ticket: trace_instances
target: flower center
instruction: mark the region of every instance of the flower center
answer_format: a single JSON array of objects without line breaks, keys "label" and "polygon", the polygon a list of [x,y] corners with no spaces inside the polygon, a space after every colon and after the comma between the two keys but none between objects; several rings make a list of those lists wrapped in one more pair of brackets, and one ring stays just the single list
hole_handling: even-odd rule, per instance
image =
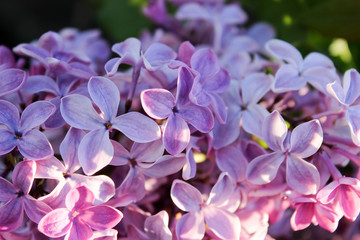
[{"label": "flower center", "polygon": [[21,139],[22,137],[22,133],[21,132],[17,132],[16,130],[15,135],[16,140],[17,139]]},{"label": "flower center", "polygon": [[107,130],[111,129],[112,125],[110,122],[105,123],[104,125]]}]

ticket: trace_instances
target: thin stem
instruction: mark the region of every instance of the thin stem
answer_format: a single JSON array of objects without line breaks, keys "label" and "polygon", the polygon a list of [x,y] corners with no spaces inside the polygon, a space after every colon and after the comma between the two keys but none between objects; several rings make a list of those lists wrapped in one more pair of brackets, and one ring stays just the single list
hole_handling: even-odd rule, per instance
[{"label": "thin stem", "polygon": [[319,155],[323,158],[324,162],[328,168],[329,171],[333,179],[335,180],[341,177],[342,177],[342,175],[331,160],[326,152],[319,153],[321,154]]},{"label": "thin stem", "polygon": [[125,113],[127,113],[130,109],[132,104],[132,100],[134,96],[138,80],[140,75],[141,67],[143,65],[139,64],[136,64],[134,67],[132,74],[132,81],[130,87],[129,93],[126,101],[125,108]]},{"label": "thin stem", "polygon": [[356,155],[342,149],[338,148],[333,148],[332,151],[333,151],[340,154],[354,162],[357,166],[360,166],[360,157]]},{"label": "thin stem", "polygon": [[357,147],[353,142],[353,141],[349,139],[336,136],[326,135],[324,135],[324,142],[328,144],[342,144],[346,145],[350,147]]}]

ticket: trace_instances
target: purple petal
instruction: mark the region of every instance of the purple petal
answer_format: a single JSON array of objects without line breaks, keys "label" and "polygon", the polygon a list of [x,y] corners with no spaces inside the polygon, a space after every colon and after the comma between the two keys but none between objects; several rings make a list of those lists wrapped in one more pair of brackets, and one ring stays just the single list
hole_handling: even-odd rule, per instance
[{"label": "purple petal", "polygon": [[11,103],[7,101],[4,100],[0,100],[0,124],[4,124],[8,126],[9,128],[13,130],[17,130],[19,119],[19,112],[17,108]]},{"label": "purple petal", "polygon": [[227,116],[227,110],[228,108],[225,103],[223,99],[219,95],[215,93],[215,94],[210,94],[211,100],[210,108],[214,114],[216,118],[219,123],[223,124],[226,122]]},{"label": "purple petal", "polygon": [[26,213],[30,220],[36,223],[40,223],[38,222],[48,213],[52,211],[52,209],[46,204],[36,199],[35,199],[29,195],[25,195],[23,203],[24,203],[24,209]]},{"label": "purple petal", "polygon": [[12,200],[11,200],[5,204],[0,207],[0,232],[11,232],[19,228],[23,220],[24,213],[23,212],[23,203],[21,198],[16,198]]},{"label": "purple petal", "polygon": [[272,113],[265,118],[262,127],[262,136],[264,140],[271,149],[275,151],[280,150],[283,148],[283,143],[287,134],[287,126],[284,120],[280,114],[276,109]]},{"label": "purple petal", "polygon": [[51,57],[49,52],[42,48],[29,44],[20,44],[13,49],[14,52],[20,55],[31,57],[40,62],[45,66],[47,66],[46,58]]},{"label": "purple petal", "polygon": [[339,102],[342,104],[346,104],[345,101],[345,94],[344,90],[338,81],[334,81],[331,83],[326,85],[326,89],[329,95],[333,97]]},{"label": "purple petal", "polygon": [[117,117],[112,121],[112,127],[118,130],[132,140],[136,142],[143,143],[150,142],[159,139],[161,136],[161,132],[159,127],[156,122],[140,113],[136,112],[131,112],[124,114]]},{"label": "purple petal", "polygon": [[60,110],[63,117],[66,122],[73,127],[80,128],[78,129],[92,130],[101,128],[105,129],[104,124],[106,123],[104,119],[100,117],[93,107],[91,101],[86,97],[78,94],[74,94],[62,98]]},{"label": "purple petal", "polygon": [[44,33],[39,39],[38,43],[40,47],[47,50],[48,52],[52,52],[59,51],[63,50],[64,46],[64,41],[63,37],[59,34],[55,32],[51,31],[47,31],[49,32]]},{"label": "purple petal", "polygon": [[299,67],[302,65],[302,57],[299,51],[294,47],[290,44],[284,41],[277,39],[272,39],[266,43],[266,49],[273,55],[277,58],[282,59],[286,61]]},{"label": "purple petal", "polygon": [[[339,77],[335,71],[321,67],[313,67],[309,69],[302,73],[302,75],[307,81],[308,82],[318,90],[322,92],[328,96],[327,85],[330,84],[335,81],[340,82],[340,81]],[[340,85],[339,83],[339,85],[342,97],[341,99],[345,98],[344,97],[344,93]]]},{"label": "purple petal", "polygon": [[51,103],[56,106],[56,110],[55,111],[44,123],[44,128],[47,129],[52,129],[59,128],[65,125],[66,123],[61,114],[60,108],[61,102],[61,98],[59,97],[55,97],[51,99],[50,98],[50,103]]},{"label": "purple petal", "polygon": [[223,25],[224,24],[239,24],[243,23],[247,21],[247,15],[244,11],[239,5],[239,4],[234,3],[232,4],[224,5],[219,18]]},{"label": "purple petal", "polygon": [[303,203],[299,206],[297,207],[292,216],[290,221],[292,229],[295,231],[301,230],[307,228],[311,223],[314,216],[314,203]]},{"label": "purple petal", "polygon": [[276,71],[275,80],[273,84],[272,89],[274,92],[279,93],[290,91],[298,90],[305,86],[306,84],[306,78],[299,76],[299,73],[297,68],[293,65],[288,64],[280,67],[280,68],[277,72]]},{"label": "purple petal", "polygon": [[49,206],[54,209],[58,208],[62,208],[66,207],[65,204],[65,199],[67,194],[71,189],[75,187],[75,186],[70,185],[72,184],[64,178],[62,178],[58,183],[54,189],[48,194],[42,197],[40,197],[37,199],[45,203]]},{"label": "purple petal", "polygon": [[258,126],[262,126],[265,118],[269,115],[268,111],[262,106],[258,104],[257,104],[247,108],[243,113],[242,118],[242,126],[245,131],[251,134],[255,135],[259,137],[262,137],[262,129]]},{"label": "purple petal", "polygon": [[222,93],[226,91],[230,84],[230,77],[228,73],[225,69],[221,68],[215,75],[207,79],[203,84],[204,89],[207,91],[215,92],[218,93]]},{"label": "purple petal", "polygon": [[161,139],[148,143],[134,143],[131,149],[131,157],[135,159],[139,165],[139,166],[144,167],[150,164],[152,164],[156,161],[163,155],[164,151],[164,147]]},{"label": "purple petal", "polygon": [[17,91],[25,84],[27,78],[27,74],[23,70],[17,69],[5,69],[7,70],[0,71],[0,96],[8,95]]},{"label": "purple petal", "polygon": [[36,178],[40,178],[53,179],[64,180],[63,175],[66,171],[66,170],[62,163],[55,157],[51,157],[46,159],[42,159],[34,161],[36,164],[36,172],[34,177]]},{"label": "purple petal", "polygon": [[203,209],[205,221],[206,224],[209,228],[218,238],[223,239],[239,239],[240,237],[240,228],[241,230],[240,222],[239,218],[235,215],[223,210],[213,207],[208,206]]},{"label": "purple petal", "polygon": [[345,101],[346,104],[352,104],[360,95],[360,75],[355,69],[351,69],[347,71],[346,71],[344,75],[343,82],[343,86],[345,94],[346,94]]},{"label": "purple petal", "polygon": [[98,205],[100,206],[96,206],[90,207],[80,212],[79,218],[88,225],[95,230],[103,230],[110,229],[114,227],[120,222],[123,217],[123,214],[118,210],[112,207],[103,205]]},{"label": "purple petal", "polygon": [[32,159],[34,160],[47,158],[53,155],[55,153],[54,152],[51,145],[46,137],[43,133],[36,129],[34,129],[27,132],[17,141],[17,145],[20,152],[25,158]]},{"label": "purple petal", "polygon": [[262,155],[254,159],[249,163],[246,174],[247,176],[248,181],[255,184],[263,184],[271,182],[275,177],[281,164],[285,159],[285,155],[282,153],[277,152],[273,152],[273,153]]},{"label": "purple petal", "polygon": [[0,155],[3,155],[8,153],[14,149],[16,145],[17,141],[15,137],[15,134],[7,129],[0,128]]},{"label": "purple petal", "polygon": [[17,192],[16,190],[11,183],[7,180],[1,177],[0,178],[0,201],[7,201],[11,199],[12,198],[16,197]]},{"label": "purple petal", "polygon": [[131,159],[131,155],[130,154],[120,143],[113,140],[110,140],[114,148],[114,155],[112,160],[111,161],[110,165],[119,166],[125,165],[129,163],[129,159]]},{"label": "purple petal", "polygon": [[189,102],[189,94],[191,90],[195,76],[194,75],[187,67],[180,67],[178,71],[177,86],[176,102],[178,106],[184,105],[185,104]]},{"label": "purple petal", "polygon": [[108,76],[110,77],[115,75],[119,67],[119,66],[122,62],[123,58],[120,58],[116,57],[118,58],[113,58],[111,59],[107,62],[106,63],[104,67],[105,71],[106,71],[107,75]]},{"label": "purple petal", "polygon": [[228,202],[232,200],[230,199],[235,197],[238,203],[235,209],[239,206],[240,202],[240,196],[234,196],[234,195],[236,184],[233,180],[229,175],[228,173],[221,173],[217,181],[213,187],[212,188],[207,201],[206,204],[215,206],[218,208],[220,208],[228,203]]},{"label": "purple petal", "polygon": [[140,59],[141,43],[138,39],[134,38],[129,38],[124,41],[120,43],[114,44],[112,47],[112,51],[113,51],[118,54],[123,58],[126,59],[124,63],[134,66]]},{"label": "purple petal", "polygon": [[198,211],[200,210],[200,205],[204,203],[203,202],[202,196],[199,190],[187,183],[181,180],[177,179],[173,181],[171,189],[171,197],[176,206],[180,208],[181,210],[189,212]]},{"label": "purple petal", "polygon": [[203,238],[205,234],[205,227],[204,218],[202,212],[197,211],[195,212],[190,212],[184,215],[180,218],[176,224],[176,235],[178,239],[182,239],[186,240],[191,239],[203,239]]},{"label": "purple petal", "polygon": [[114,150],[109,138],[109,132],[104,129],[98,129],[90,132],[84,136],[79,145],[78,154],[79,162],[83,170],[87,175],[91,175],[108,165],[113,157],[114,153]]},{"label": "purple petal", "polygon": [[165,128],[163,135],[163,141],[165,149],[172,155],[176,155],[182,152],[186,147],[189,143],[190,139],[190,132],[189,128],[187,124],[183,119],[183,118],[176,114],[171,114],[166,123]]},{"label": "purple petal", "polygon": [[58,208],[45,215],[45,217],[41,219],[38,225],[38,230],[42,233],[49,237],[56,238],[63,236],[69,231],[72,226],[72,222],[69,217],[70,213],[69,210],[62,208]]},{"label": "purple petal", "polygon": [[190,100],[196,104],[202,106],[208,106],[212,101],[211,97],[211,93],[206,92],[208,91],[203,90],[203,86],[199,82],[197,78],[199,78],[199,76],[198,75],[195,79],[193,86],[189,95]]},{"label": "purple petal", "polygon": [[308,122],[301,124],[296,127],[291,134],[290,142],[291,144],[291,153],[292,153],[301,158],[305,158],[310,156],[317,152],[321,145],[323,140],[323,134],[321,126],[319,120],[313,120]]},{"label": "purple petal", "polygon": [[158,213],[152,216],[150,216],[145,220],[144,224],[144,228],[148,236],[153,239],[171,240],[172,238],[172,234],[168,227],[169,219],[169,217],[166,211],[163,210]]},{"label": "purple petal", "polygon": [[13,55],[13,54],[10,49],[3,45],[1,45],[0,48],[0,71],[4,70],[5,69],[13,67],[16,63],[15,64],[15,59]]},{"label": "purple petal", "polygon": [[64,162],[66,169],[70,172],[74,172],[79,169],[81,165],[80,164],[78,157],[78,148],[81,141],[85,135],[84,131],[74,128],[71,127],[68,131],[65,137],[61,143],[60,146],[60,153]]},{"label": "purple petal", "polygon": [[214,136],[213,145],[215,149],[218,149],[228,145],[235,141],[238,137],[240,133],[240,127],[241,111],[237,111],[239,109],[229,108],[227,118],[225,124],[221,124],[216,121],[215,122],[213,132]]},{"label": "purple petal", "polygon": [[16,188],[20,189],[24,194],[28,194],[31,188],[33,183],[36,170],[36,163],[33,161],[22,161],[15,166],[12,176],[13,184]]},{"label": "purple petal", "polygon": [[85,224],[77,218],[76,217],[73,221],[73,224],[70,230],[66,236],[65,236],[64,240],[85,240],[92,239],[93,233],[89,225]]},{"label": "purple petal", "polygon": [[242,99],[244,104],[248,106],[248,105],[257,104],[260,100],[270,89],[272,83],[272,79],[270,76],[263,73],[256,73],[249,75],[244,79],[242,81],[241,86],[243,90],[242,91]]},{"label": "purple petal", "polygon": [[164,44],[160,43],[153,43],[149,47],[144,54],[144,64],[147,70],[153,71],[157,69],[167,63],[176,58],[177,54],[168,46]]},{"label": "purple petal", "polygon": [[310,194],[316,194],[320,186],[320,177],[319,173],[314,165],[292,154],[289,154],[286,164],[286,179],[289,186],[295,190],[305,195]]},{"label": "purple petal", "polygon": [[186,160],[185,156],[177,156],[165,155],[158,159],[152,167],[142,169],[142,172],[147,176],[155,178],[159,178],[167,176],[175,173],[182,169],[186,161]]},{"label": "purple petal", "polygon": [[312,52],[306,56],[303,63],[303,68],[302,66],[303,71],[316,67],[320,67],[333,70],[335,68],[334,65],[334,64],[330,58],[323,54],[316,52]]},{"label": "purple petal", "polygon": [[88,87],[89,93],[93,101],[100,109],[102,111],[103,117],[106,121],[110,121],[116,117],[120,100],[120,94],[118,89],[116,85],[110,80],[104,77],[92,77],[88,83]]},{"label": "purple petal", "polygon": [[348,108],[348,110],[345,115],[346,119],[347,122],[350,128],[350,131],[353,142],[357,145],[360,146],[360,105],[356,105]]},{"label": "purple petal", "polygon": [[204,49],[197,50],[193,55],[191,59],[191,65],[192,69],[193,69],[200,73],[202,79],[205,79],[216,74],[220,71],[220,65],[217,57],[213,50],[204,48]]},{"label": "purple petal", "polygon": [[94,195],[90,189],[83,185],[80,185],[69,192],[66,197],[65,202],[67,209],[72,210],[81,210],[87,208],[91,206],[94,200]]},{"label": "purple petal", "polygon": [[149,89],[141,92],[141,101],[144,111],[151,117],[155,119],[164,119],[168,117],[172,112],[172,110],[175,105],[175,99],[173,95],[168,91],[164,89]]},{"label": "purple petal", "polygon": [[189,102],[187,105],[182,106],[178,113],[184,120],[193,126],[198,130],[205,133],[210,131],[213,128],[214,124],[214,119],[210,110],[206,107],[201,107],[196,105]]},{"label": "purple petal", "polygon": [[54,105],[48,101],[38,101],[33,103],[26,107],[21,116],[19,131],[25,132],[31,129],[40,125],[44,122],[54,113],[56,109],[55,105]]},{"label": "purple petal", "polygon": [[206,8],[199,4],[195,3],[186,3],[179,7],[176,13],[176,18],[181,20],[188,19],[200,19],[209,20],[212,18],[206,9]]},{"label": "purple petal", "polygon": [[182,176],[184,180],[188,180],[195,177],[196,173],[197,165],[194,158],[194,154],[191,148],[188,148],[186,152],[186,161],[183,167]]},{"label": "purple petal", "polygon": [[179,60],[184,63],[188,66],[190,66],[191,63],[190,62],[192,56],[195,52],[196,50],[194,46],[188,41],[185,41],[179,46],[178,53],[179,56],[178,57]]},{"label": "purple petal", "polygon": [[246,171],[248,163],[247,160],[240,149],[234,145],[230,145],[220,149],[215,152],[216,156],[216,161],[217,165],[222,172],[228,172],[231,177],[237,181],[237,182],[242,181],[246,178]]}]

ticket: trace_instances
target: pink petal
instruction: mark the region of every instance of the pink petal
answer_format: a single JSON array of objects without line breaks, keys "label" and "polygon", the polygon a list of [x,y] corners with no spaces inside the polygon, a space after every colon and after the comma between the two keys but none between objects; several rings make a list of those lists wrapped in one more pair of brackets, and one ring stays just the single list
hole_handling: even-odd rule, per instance
[{"label": "pink petal", "polygon": [[319,173],[314,165],[292,154],[289,154],[287,159],[286,166],[286,177],[288,185],[295,190],[301,193],[306,195],[311,194],[316,194],[320,186],[320,177]]},{"label": "pink petal", "polygon": [[104,129],[97,129],[90,132],[84,136],[79,145],[78,154],[79,162],[86,175],[92,175],[109,164],[114,154],[114,150],[109,138],[109,132]]},{"label": "pink petal", "polygon": [[181,210],[191,212],[200,210],[200,206],[203,202],[202,196],[200,192],[196,188],[185,182],[177,179],[173,181],[171,189],[171,197],[176,206],[180,208]]},{"label": "pink petal", "polygon": [[16,197],[17,193],[16,189],[13,186],[9,181],[1,177],[0,178],[0,201],[7,201],[15,197]]},{"label": "pink petal", "polygon": [[92,100],[100,109],[102,111],[103,117],[106,121],[110,121],[116,117],[120,100],[120,94],[118,89],[116,85],[110,80],[104,77],[92,77],[88,83],[88,90]]},{"label": "pink petal", "polygon": [[321,203],[326,204],[332,201],[337,195],[339,184],[339,182],[337,181],[333,181],[324,187],[318,192],[316,197]]},{"label": "pink petal", "polygon": [[155,141],[161,137],[161,132],[159,127],[156,122],[140,113],[136,112],[130,112],[119,116],[114,119],[112,123],[112,127],[122,132],[126,136],[132,140],[136,142],[143,143]]},{"label": "pink petal", "polygon": [[311,224],[314,214],[314,203],[301,203],[296,209],[293,214],[290,221],[292,229],[295,231],[301,230],[306,228]]},{"label": "pink petal", "polygon": [[172,112],[172,110],[175,105],[175,99],[173,95],[168,91],[164,89],[148,89],[141,92],[141,102],[145,112],[151,117],[155,119],[164,119],[168,117]]},{"label": "pink petal", "polygon": [[36,199],[35,199],[29,195],[26,195],[24,198],[23,202],[24,204],[24,209],[26,213],[30,220],[36,223],[40,223],[38,222],[48,213],[52,211],[52,209],[46,204]]},{"label": "pink petal", "polygon": [[264,140],[271,149],[275,151],[284,149],[283,148],[283,143],[288,132],[286,123],[280,114],[277,110],[274,110],[271,114],[267,116],[264,120],[262,128],[262,136]]},{"label": "pink petal", "polygon": [[21,198],[15,198],[0,207],[0,232],[11,232],[19,228],[23,220],[23,203]]},{"label": "pink petal", "polygon": [[38,159],[42,159],[47,158],[53,156],[54,152],[51,145],[48,140],[46,136],[43,133],[36,129],[34,129],[27,132],[17,141],[17,145],[20,152],[25,158],[37,160]]},{"label": "pink petal", "polygon": [[357,193],[355,189],[350,185],[347,185],[343,184],[339,186],[339,202],[341,207],[342,207],[344,214],[345,217],[351,221],[356,221],[354,220],[358,217],[360,210],[360,200],[359,193]]},{"label": "pink petal", "polygon": [[273,152],[273,153],[261,155],[262,156],[257,157],[250,162],[247,169],[246,173],[248,181],[249,181],[254,184],[263,184],[271,182],[275,177],[281,164],[284,160],[286,156],[282,153],[278,152]]},{"label": "pink petal", "polygon": [[306,158],[312,155],[317,152],[321,145],[323,141],[323,134],[321,126],[319,120],[314,120],[301,124],[296,127],[291,134],[290,142],[291,146],[291,153],[301,158]]},{"label": "pink petal", "polygon": [[176,225],[176,230],[175,228],[177,238],[180,240],[186,240],[203,239],[203,238],[205,234],[205,227],[204,218],[202,212],[196,212],[198,211],[194,212],[190,212],[182,216],[178,221]]},{"label": "pink petal", "polygon": [[205,222],[206,224],[209,228],[218,238],[223,239],[239,239],[240,237],[240,228],[241,230],[240,222],[239,218],[235,215],[221,209],[220,209],[213,207],[207,206],[203,208],[203,213],[205,218]]},{"label": "pink petal", "polygon": [[27,75],[25,71],[18,69],[6,69],[2,71],[0,71],[0,96],[3,96],[8,95],[17,91],[22,88],[22,87],[25,83],[27,78]]},{"label": "pink petal", "polygon": [[91,206],[94,200],[94,195],[91,190],[89,190],[86,186],[80,185],[69,192],[66,197],[65,202],[67,209],[72,210],[81,210],[83,209]]},{"label": "pink petal", "polygon": [[182,152],[186,147],[189,143],[190,139],[190,132],[189,128],[187,124],[180,116],[176,114],[171,114],[166,123],[165,128],[163,135],[163,140],[165,149],[172,155],[176,155]]},{"label": "pink petal", "polygon": [[123,214],[118,210],[112,207],[103,205],[97,205],[99,206],[95,206],[87,208],[81,211],[79,217],[83,222],[87,224],[92,228],[96,230],[103,230],[110,229],[114,227],[120,222],[123,217]]},{"label": "pink petal", "polygon": [[342,214],[340,215],[338,215],[332,208],[330,204],[330,206],[319,203],[320,204],[316,204],[315,212],[315,216],[317,221],[321,227],[331,232],[333,232],[337,229],[340,218],[342,218]]},{"label": "pink petal", "polygon": [[38,101],[33,103],[26,107],[21,116],[20,125],[19,130],[24,132],[29,130],[40,125],[44,122],[54,113],[56,109],[55,105],[54,105],[48,101]]},{"label": "pink petal", "polygon": [[12,175],[13,183],[14,186],[22,191],[23,191],[24,194],[28,194],[31,188],[33,183],[36,170],[36,163],[33,161],[22,161],[16,165]]},{"label": "pink petal", "polygon": [[79,218],[75,218],[69,232],[67,234],[64,239],[65,240],[87,240],[92,239],[93,233],[93,232],[90,227],[79,220]]}]

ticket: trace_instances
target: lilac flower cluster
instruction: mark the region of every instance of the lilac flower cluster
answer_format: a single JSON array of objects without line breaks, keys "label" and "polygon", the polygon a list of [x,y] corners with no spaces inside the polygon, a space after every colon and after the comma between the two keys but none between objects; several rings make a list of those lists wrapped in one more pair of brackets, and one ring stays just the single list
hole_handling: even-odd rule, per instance
[{"label": "lilac flower cluster", "polygon": [[[168,0],[178,8],[174,15],[167,12],[165,0],[153,0],[142,11],[160,27],[154,34],[144,33],[140,39],[130,38],[111,46],[116,57],[110,58],[110,47],[97,30],[81,32],[75,29],[44,33],[38,40],[28,44],[20,44],[11,50],[4,46],[0,47],[0,239],[10,240],[63,239],[67,240],[154,239],[166,240],[209,239],[246,240],[270,239],[291,234],[285,222],[295,231],[307,228],[311,223],[334,233],[342,217],[355,222],[360,212],[360,174],[354,170],[360,165],[360,75],[354,68],[339,74],[330,59],[319,53],[311,53],[304,58],[293,45],[275,38],[274,30],[267,23],[258,23],[246,28],[247,15],[238,3],[225,4],[223,0]],[[348,233],[356,234],[356,229],[349,225]]]}]

